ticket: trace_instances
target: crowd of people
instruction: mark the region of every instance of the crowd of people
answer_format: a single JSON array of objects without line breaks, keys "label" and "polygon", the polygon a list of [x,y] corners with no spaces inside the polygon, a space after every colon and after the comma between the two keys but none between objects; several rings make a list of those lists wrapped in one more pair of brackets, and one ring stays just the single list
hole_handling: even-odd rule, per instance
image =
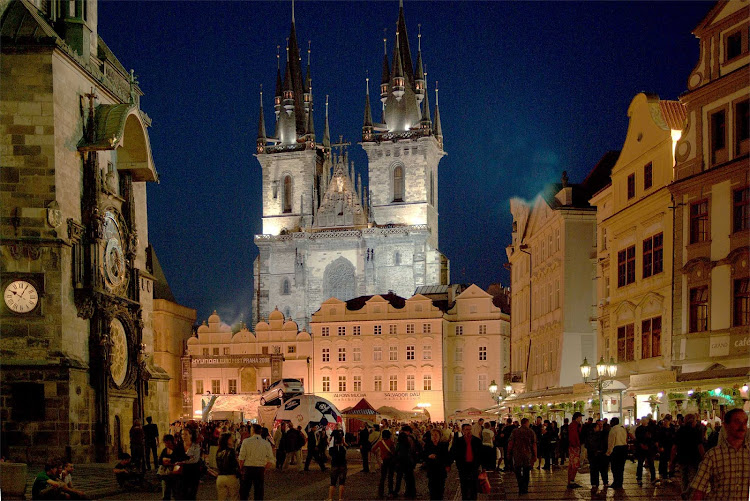
[{"label": "crowd of people", "polygon": [[[378,424],[365,426],[356,433],[344,433],[341,426],[311,425],[304,429],[285,421],[271,431],[257,424],[246,425],[223,422],[176,422],[162,438],[163,448],[154,462],[164,499],[195,499],[200,479],[203,474],[216,476],[217,500],[249,499],[251,491],[254,499],[264,499],[265,470],[308,472],[313,461],[331,476],[327,499],[344,499],[348,468],[347,449],[357,447],[361,456],[363,474],[379,468],[379,476],[372,479],[380,499],[403,497],[410,500],[417,497],[415,471],[426,476],[429,499],[444,499],[447,474],[455,462],[461,487],[462,500],[477,499],[483,471],[495,470],[515,473],[520,494],[528,492],[531,468],[552,471],[567,468],[567,488],[574,489],[581,487],[576,481],[579,468],[587,463],[593,492],[599,489],[622,489],[625,464],[628,459],[637,462],[636,479],[641,486],[645,469],[652,484],[679,482],[684,499],[722,499],[747,498],[750,487],[750,456],[747,435],[747,414],[739,408],[726,413],[722,424],[708,427],[693,414],[662,417],[658,422],[647,415],[626,428],[617,418],[597,420],[576,413],[562,424],[542,418],[485,422],[482,418],[473,423],[402,423],[385,420]],[[136,442],[132,457],[124,453],[114,470],[121,485],[128,488],[150,488],[143,485],[143,472],[150,468],[149,454],[138,454],[140,442]],[[46,478],[40,474],[39,490],[56,489],[55,469],[46,475],[51,481],[42,485]]]}]

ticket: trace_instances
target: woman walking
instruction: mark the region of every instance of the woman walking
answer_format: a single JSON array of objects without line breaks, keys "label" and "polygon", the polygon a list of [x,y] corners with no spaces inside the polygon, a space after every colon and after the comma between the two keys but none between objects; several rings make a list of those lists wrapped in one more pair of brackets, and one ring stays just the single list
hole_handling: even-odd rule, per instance
[{"label": "woman walking", "polygon": [[197,431],[191,427],[187,427],[182,430],[182,436],[186,459],[176,463],[175,471],[179,471],[181,476],[179,484],[179,490],[181,494],[180,499],[189,500],[195,500],[200,480],[200,468],[201,450],[200,445],[197,441]]},{"label": "woman walking", "polygon": [[239,498],[239,488],[240,486],[238,477],[239,467],[234,447],[234,438],[231,433],[224,433],[219,437],[218,450],[216,454],[216,463],[218,471],[218,475],[216,480],[217,496],[218,501],[228,500],[229,501],[237,501]]}]

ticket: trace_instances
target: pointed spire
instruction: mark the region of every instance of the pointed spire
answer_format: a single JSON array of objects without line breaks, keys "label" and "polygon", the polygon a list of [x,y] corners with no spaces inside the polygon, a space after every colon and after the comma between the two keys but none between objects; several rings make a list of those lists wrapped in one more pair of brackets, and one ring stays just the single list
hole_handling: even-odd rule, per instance
[{"label": "pointed spire", "polygon": [[293,25],[295,22],[295,13],[294,4],[294,0],[292,0],[291,5],[292,10],[291,13],[291,21]]},{"label": "pointed spire", "polygon": [[[363,139],[367,140],[371,137],[372,127],[373,125],[372,120],[372,116],[369,91],[369,76],[366,79],[366,98],[364,115],[363,130]],[[367,138],[364,137],[367,136]]]},{"label": "pointed spire", "polygon": [[325,122],[323,142],[323,146],[329,150],[331,146],[330,139],[329,116],[329,97],[330,96],[326,95],[325,112]]},{"label": "pointed spire", "polygon": [[266,135],[266,130],[264,118],[263,97],[262,83],[260,89],[260,114],[258,128],[258,142],[260,143],[262,139],[265,143]]},{"label": "pointed spire", "polygon": [[435,89],[436,99],[435,97],[436,102],[434,116],[435,116],[434,123],[433,132],[442,148],[442,131],[440,118],[439,113],[438,87],[438,83],[436,80],[436,91]]},{"label": "pointed spire", "polygon": [[396,35],[396,48],[394,58],[392,75],[394,78],[399,77],[403,77],[404,75],[401,57],[400,54],[399,34],[397,30]]},{"label": "pointed spire", "polygon": [[310,138],[307,140],[314,142],[315,135],[314,126],[313,111],[313,107],[310,103],[308,114],[307,128],[306,133]]},{"label": "pointed spire", "polygon": [[305,80],[304,89],[305,93],[310,93],[311,85],[311,68],[310,64],[311,56],[311,40],[308,40],[307,61],[306,77]]},{"label": "pointed spire", "polygon": [[429,131],[432,125],[429,106],[430,107],[427,89],[425,87],[424,100],[422,106],[422,115],[420,123],[422,128]]}]

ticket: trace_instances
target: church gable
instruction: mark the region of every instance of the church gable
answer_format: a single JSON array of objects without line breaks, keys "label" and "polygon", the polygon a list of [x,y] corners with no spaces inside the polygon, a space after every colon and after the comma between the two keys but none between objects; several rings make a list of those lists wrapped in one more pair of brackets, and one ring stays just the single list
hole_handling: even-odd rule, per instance
[{"label": "church gable", "polygon": [[315,218],[315,227],[346,227],[367,225],[367,218],[361,204],[353,182],[343,163],[338,163],[334,168],[333,174],[323,197]]}]

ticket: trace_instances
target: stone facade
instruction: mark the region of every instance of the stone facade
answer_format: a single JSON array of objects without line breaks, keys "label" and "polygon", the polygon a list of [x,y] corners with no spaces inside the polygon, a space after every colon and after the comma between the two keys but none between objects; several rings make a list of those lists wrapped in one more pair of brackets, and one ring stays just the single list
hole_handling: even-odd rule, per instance
[{"label": "stone facade", "polygon": [[[368,156],[369,190],[362,182],[348,158],[347,143],[331,144],[327,108],[322,142],[318,143],[314,132],[312,83],[310,65],[304,80],[299,62],[296,27],[293,20],[289,40],[289,58],[282,78],[279,70],[274,103],[276,133],[274,137],[267,137],[261,97],[261,113],[256,156],[261,166],[263,215],[263,234],[254,237],[260,253],[254,264],[254,312],[256,321],[267,317],[276,306],[302,326],[307,326],[313,313],[331,296],[346,300],[362,295],[391,292],[410,297],[418,286],[449,283],[449,261],[438,251],[438,164],[444,153],[438,110],[436,105],[434,128],[430,116],[420,53],[413,69],[402,7],[399,13],[399,35],[394,54],[393,71],[386,57],[387,79],[381,87],[381,97],[386,107],[385,124],[372,124],[368,89],[362,145]],[[404,84],[409,89],[398,94]]]},{"label": "stone facade", "polygon": [[[165,427],[167,416],[156,408],[157,399],[166,398],[166,375],[149,357],[153,346],[151,280],[145,258],[148,237],[145,183],[156,179],[147,133],[150,120],[140,109],[141,92],[137,84],[98,37],[96,1],[76,2],[3,2],[0,65],[0,157],[0,269],[4,300],[0,314],[2,369],[2,439],[4,455],[35,461],[62,455],[75,461],[106,460],[120,449],[127,450],[127,431],[133,419],[149,413]],[[39,302],[29,311],[13,311],[15,295],[7,287],[18,281],[36,288]]]}]

